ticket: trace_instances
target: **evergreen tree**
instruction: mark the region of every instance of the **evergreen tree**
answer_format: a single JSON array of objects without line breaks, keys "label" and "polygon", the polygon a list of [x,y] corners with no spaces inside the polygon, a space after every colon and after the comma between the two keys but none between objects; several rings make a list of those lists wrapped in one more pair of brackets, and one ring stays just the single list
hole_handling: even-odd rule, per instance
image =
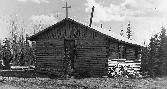
[{"label": "evergreen tree", "polygon": [[120,35],[123,36],[124,34],[123,35],[123,30],[121,30]]},{"label": "evergreen tree", "polygon": [[155,34],[154,37],[153,37],[150,39],[149,50],[150,48],[149,52],[149,56],[148,61],[149,59],[148,67],[150,67],[149,70],[149,72],[152,77],[161,76],[165,74],[166,72],[166,65],[167,67],[166,62],[166,57],[167,59],[166,54],[165,48],[166,50],[165,44],[167,44],[165,40],[166,36],[165,34],[166,30],[164,27],[162,27],[161,32],[160,34]]},{"label": "evergreen tree", "polygon": [[141,63],[141,71],[142,73],[147,75],[149,70],[149,63],[148,56],[149,58],[148,54],[149,56],[149,51],[148,47],[143,47],[142,50],[142,56],[141,60],[142,58]]},{"label": "evergreen tree", "polygon": [[159,35],[160,41],[159,54],[159,58],[161,62],[161,67],[159,68],[163,71],[160,72],[164,75],[165,74],[167,74],[167,67],[166,69],[167,63],[167,55],[166,57],[167,53],[166,50],[167,52],[167,43],[166,36],[167,38],[166,34],[166,30],[163,26],[161,29],[160,37]]},{"label": "evergreen tree", "polygon": [[128,25],[126,33],[127,33],[127,37],[128,39],[132,39],[132,33],[130,23],[129,21]]},{"label": "evergreen tree", "polygon": [[3,64],[5,65],[4,69],[10,69],[10,63],[12,59],[13,56],[12,55],[10,47],[10,42],[6,37],[3,43],[4,43],[2,50],[2,56]]},{"label": "evergreen tree", "polygon": [[141,66],[142,72],[146,72],[152,77],[154,77],[160,75],[160,69],[159,71],[160,63],[158,56],[159,50],[158,51],[159,45],[159,43],[158,34],[155,34],[152,38],[151,36],[150,42],[148,47],[144,47],[142,50],[142,59],[141,64],[142,62]]},{"label": "evergreen tree", "polygon": [[124,34],[123,30],[123,26],[122,24],[121,29],[120,35],[123,36]]},{"label": "evergreen tree", "polygon": [[148,48],[143,48],[145,49],[141,52],[143,52],[142,55],[143,53],[142,64],[142,69],[144,72],[148,72],[151,77],[155,77],[160,76],[167,74],[167,66],[166,68],[167,64],[167,41],[166,30],[163,26],[159,35],[159,33],[154,35],[155,36],[151,37],[150,41],[149,46]]},{"label": "evergreen tree", "polygon": [[150,46],[149,44],[150,48],[149,57],[150,62],[149,60],[150,68],[150,74],[152,77],[159,76],[161,75],[161,71],[160,66],[161,68],[161,62],[159,58],[159,54],[160,40],[157,33],[156,35],[155,33],[154,38],[153,36],[150,40]]},{"label": "evergreen tree", "polygon": [[0,69],[3,69],[4,67],[2,59],[3,55],[2,56],[3,47],[0,39]]},{"label": "evergreen tree", "polygon": [[27,40],[28,36],[28,34],[26,34],[26,40],[24,42],[24,46],[23,50],[24,60],[25,65],[33,65],[35,61],[35,56],[33,50],[33,49],[30,45],[29,41]]}]

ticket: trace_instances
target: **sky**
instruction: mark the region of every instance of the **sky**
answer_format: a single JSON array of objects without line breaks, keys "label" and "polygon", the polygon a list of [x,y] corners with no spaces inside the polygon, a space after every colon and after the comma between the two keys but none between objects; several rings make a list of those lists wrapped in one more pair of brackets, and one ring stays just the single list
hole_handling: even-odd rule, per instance
[{"label": "sky", "polygon": [[143,41],[149,42],[150,37],[154,34],[160,31],[162,26],[167,27],[167,0],[0,0],[0,39],[2,39],[8,36],[10,31],[9,24],[9,19],[16,16],[19,23],[20,24],[24,23],[26,28],[26,32],[32,34],[33,32],[31,28],[30,29],[31,24],[36,24],[41,23],[46,24],[49,26],[65,18],[65,11],[66,10],[61,7],[65,6],[65,2],[68,2],[68,5],[72,7],[69,10],[69,17],[73,18],[73,19],[81,21],[81,22],[89,24],[90,15],[92,6],[95,6],[95,8],[93,20],[93,25],[100,27],[101,23],[103,26],[103,28],[108,29],[118,34],[120,34],[120,30],[123,29],[125,33],[128,24],[130,21],[131,27],[132,32],[133,30],[133,37],[137,42],[141,43],[145,42]]}]

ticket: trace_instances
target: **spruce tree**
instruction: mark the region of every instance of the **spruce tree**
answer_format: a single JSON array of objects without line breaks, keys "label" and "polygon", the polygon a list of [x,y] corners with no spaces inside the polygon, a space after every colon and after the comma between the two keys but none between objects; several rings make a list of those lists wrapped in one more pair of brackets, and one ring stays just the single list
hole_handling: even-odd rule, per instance
[{"label": "spruce tree", "polygon": [[147,75],[149,70],[149,66],[148,68],[149,63],[148,56],[149,58],[148,54],[149,56],[149,51],[148,47],[142,47],[142,56],[141,60],[142,58],[141,63],[141,71],[143,75]]},{"label": "spruce tree", "polygon": [[129,21],[128,25],[126,33],[127,33],[127,37],[128,39],[132,39],[132,33],[130,23]]},{"label": "spruce tree", "polygon": [[123,30],[121,30],[120,35],[123,36]]},{"label": "spruce tree", "polygon": [[148,71],[148,72],[150,76],[154,76],[153,73],[153,66],[152,62],[153,64],[153,60],[155,53],[155,43],[154,45],[155,38],[151,37],[149,45],[149,50],[150,48],[149,53],[148,64],[147,64],[149,68]]},{"label": "spruce tree", "polygon": [[5,65],[4,69],[10,69],[10,63],[13,57],[11,51],[10,47],[10,43],[9,39],[5,38],[4,43],[3,41],[4,44],[2,50],[2,56],[3,64]]},{"label": "spruce tree", "polygon": [[120,35],[123,36],[124,36],[124,33],[123,26],[122,24],[121,29]]},{"label": "spruce tree", "polygon": [[163,26],[159,35],[159,33],[156,34],[152,37],[151,37],[149,45],[149,47],[144,49],[143,52],[142,64],[141,66],[143,71],[144,71],[148,72],[151,77],[155,77],[164,75],[166,74],[167,76],[167,41],[166,30]]},{"label": "spruce tree", "polygon": [[161,74],[161,70],[159,69],[161,65],[160,63],[159,56],[159,49],[158,51],[160,42],[158,38],[158,34],[155,34],[152,38],[151,36],[149,47],[149,54],[148,61],[149,59],[148,63],[149,71],[148,71],[151,77],[154,77],[162,75]]},{"label": "spruce tree", "polygon": [[166,30],[163,26],[161,29],[160,37],[159,35],[160,41],[159,54],[159,58],[161,62],[161,67],[159,68],[163,71],[160,72],[164,75],[165,74],[167,74],[167,67],[166,69],[167,63],[167,55],[166,57],[167,53],[166,50],[167,52],[167,45],[166,34]]}]

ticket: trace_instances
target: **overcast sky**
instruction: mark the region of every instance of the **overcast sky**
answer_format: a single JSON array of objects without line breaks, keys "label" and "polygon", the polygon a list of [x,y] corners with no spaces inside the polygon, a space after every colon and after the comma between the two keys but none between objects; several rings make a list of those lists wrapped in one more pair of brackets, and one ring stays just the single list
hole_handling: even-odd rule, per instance
[{"label": "overcast sky", "polygon": [[[85,23],[89,23],[90,14],[92,6],[95,6],[95,9],[93,21],[93,25],[101,27],[100,26],[100,24],[103,24],[103,27],[107,29],[111,29],[115,33],[119,34],[122,26],[125,32],[129,21],[131,22],[132,30],[134,32],[134,36],[135,40],[141,43],[145,40],[147,41],[153,33],[159,32],[161,28],[161,26],[167,27],[167,0],[0,0],[0,37],[1,39],[7,36],[9,32],[8,24],[6,23],[6,19],[8,19],[10,15],[11,16],[16,15],[19,19],[24,21],[27,26],[32,23],[38,23],[40,20],[43,23],[49,24],[53,24],[65,18],[65,10],[61,7],[65,6],[65,2],[69,2],[67,3],[72,7],[69,11],[69,17],[70,17]],[[31,29],[26,29],[26,32],[32,32]]]}]

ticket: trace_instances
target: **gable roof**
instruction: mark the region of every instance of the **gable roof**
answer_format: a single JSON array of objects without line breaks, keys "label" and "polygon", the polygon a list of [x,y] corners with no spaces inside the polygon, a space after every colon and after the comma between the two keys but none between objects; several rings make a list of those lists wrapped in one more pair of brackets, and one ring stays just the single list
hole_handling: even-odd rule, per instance
[{"label": "gable roof", "polygon": [[29,40],[33,40],[35,38],[39,35],[47,31],[54,26],[56,26],[66,21],[71,21],[77,24],[79,24],[83,26],[88,27],[90,29],[94,30],[103,34],[107,36],[108,37],[112,38],[124,43],[138,46],[144,46],[140,44],[133,40],[128,39],[124,37],[113,32],[103,28],[101,28],[94,26],[89,27],[89,25],[79,21],[69,18],[66,18],[49,27],[33,35],[28,38]]}]

